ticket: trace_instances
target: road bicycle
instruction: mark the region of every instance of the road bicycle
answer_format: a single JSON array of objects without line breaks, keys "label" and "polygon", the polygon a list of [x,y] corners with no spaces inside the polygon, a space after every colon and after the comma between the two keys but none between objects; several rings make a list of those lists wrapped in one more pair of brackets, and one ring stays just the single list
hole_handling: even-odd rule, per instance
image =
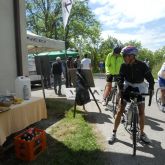
[{"label": "road bicycle", "polygon": [[113,113],[113,117],[115,117],[116,111],[118,100],[118,95],[117,82],[115,78],[113,82],[114,82],[114,84],[111,89],[111,91],[108,96],[106,100],[106,104],[107,106],[110,101],[112,102],[112,109],[111,109]]},{"label": "road bicycle", "polygon": [[[147,93],[143,93],[135,92],[131,91],[129,94],[130,98],[130,102],[129,106],[125,106],[127,107],[124,113],[123,112],[124,122],[125,120],[124,125],[125,129],[131,134],[132,134],[133,146],[133,156],[137,155],[136,154],[136,150],[137,138],[139,134],[139,126],[138,128],[139,123],[138,119],[139,117],[138,106],[137,102],[137,98],[140,96],[147,96],[148,94],[149,98],[149,101],[148,106],[152,105],[151,104],[152,95],[151,97],[151,95]],[[127,128],[129,124],[129,126],[131,127]]]},{"label": "road bicycle", "polygon": [[161,110],[162,102],[161,94],[162,96],[161,90],[165,90],[165,87],[158,87],[156,91],[156,102],[159,109],[160,110]]}]

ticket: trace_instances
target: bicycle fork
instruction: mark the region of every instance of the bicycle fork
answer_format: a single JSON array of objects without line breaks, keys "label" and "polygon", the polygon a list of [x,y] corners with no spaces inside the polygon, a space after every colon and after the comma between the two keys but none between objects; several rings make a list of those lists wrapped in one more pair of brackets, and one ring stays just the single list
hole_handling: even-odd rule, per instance
[{"label": "bicycle fork", "polygon": [[137,135],[139,131],[138,130],[138,111],[137,106],[135,106],[133,107],[132,120],[131,124],[133,139],[133,155],[135,156],[136,155],[136,151],[137,139]]}]

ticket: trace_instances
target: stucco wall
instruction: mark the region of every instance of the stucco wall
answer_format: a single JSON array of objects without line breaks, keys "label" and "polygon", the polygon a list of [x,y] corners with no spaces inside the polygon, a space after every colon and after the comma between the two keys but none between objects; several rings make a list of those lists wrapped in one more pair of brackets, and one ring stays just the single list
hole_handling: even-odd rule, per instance
[{"label": "stucco wall", "polygon": [[0,28],[0,93],[4,93],[6,90],[10,90],[13,91],[14,89],[14,82],[16,75],[17,72],[16,67],[16,63],[15,44],[14,23],[13,12],[13,1],[11,0],[0,0],[0,21],[1,19]]},{"label": "stucco wall", "polygon": [[[0,27],[0,93],[6,93],[6,89],[12,92],[15,92],[15,81],[17,74],[16,59],[15,40],[14,20],[13,7],[13,0],[0,0],[0,22],[1,20]],[[25,75],[26,73],[26,66],[27,68],[26,59],[26,44],[25,35],[26,35],[25,31],[25,27],[24,6],[24,0],[20,0],[20,4],[21,10],[20,9],[21,15],[21,29],[22,34],[21,36],[22,40],[22,44],[23,64],[23,69]]]}]

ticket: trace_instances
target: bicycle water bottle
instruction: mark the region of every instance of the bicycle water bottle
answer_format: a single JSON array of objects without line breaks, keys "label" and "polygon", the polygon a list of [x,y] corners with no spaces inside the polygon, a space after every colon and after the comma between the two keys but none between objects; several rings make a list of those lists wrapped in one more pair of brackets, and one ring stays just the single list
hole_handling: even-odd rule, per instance
[{"label": "bicycle water bottle", "polygon": [[126,111],[127,115],[126,114],[127,118],[127,124],[130,125],[131,124],[132,112],[131,107],[131,103],[127,103],[126,107]]},{"label": "bicycle water bottle", "polygon": [[29,94],[29,90],[27,85],[24,85],[23,88],[23,94],[24,100],[29,100],[30,96]]}]

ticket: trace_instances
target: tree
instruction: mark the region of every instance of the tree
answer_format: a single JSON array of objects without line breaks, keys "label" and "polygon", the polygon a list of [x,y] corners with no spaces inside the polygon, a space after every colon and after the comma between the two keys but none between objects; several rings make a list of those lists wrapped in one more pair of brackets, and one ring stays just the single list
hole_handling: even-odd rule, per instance
[{"label": "tree", "polygon": [[100,33],[100,26],[99,22],[95,19],[93,14],[89,8],[88,5],[88,0],[80,0],[74,1],[74,3],[72,7],[71,13],[69,17],[65,32],[66,36],[64,35],[64,31],[62,17],[62,11],[61,0],[26,0],[26,8],[27,24],[27,28],[32,31],[38,34],[49,37],[49,38],[62,39],[66,39],[67,44],[67,48],[69,47],[73,47],[78,48],[80,40],[82,41],[83,46],[91,42],[95,42],[99,37]]},{"label": "tree", "polygon": [[117,45],[122,45],[122,43],[120,41],[113,37],[109,36],[108,39],[102,41],[100,45],[99,50],[100,60],[105,60],[106,56],[111,52],[112,52],[113,48]]},{"label": "tree", "polygon": [[59,0],[26,0],[26,11],[27,25],[27,29],[32,31],[40,35],[46,36],[46,37],[58,39],[62,39],[61,32],[61,30],[58,30],[62,28],[61,6],[61,1]]},{"label": "tree", "polygon": [[72,47],[74,45],[76,49],[78,49],[80,53],[81,55],[82,53],[83,52],[89,51],[92,49],[90,48],[95,48],[95,46],[97,43],[99,39],[100,33],[100,26],[99,22],[95,19],[95,17],[91,11],[88,6],[88,1],[86,0],[76,0],[78,1],[74,1],[73,8],[72,6],[71,14],[69,18],[67,27],[66,28],[66,37],[69,42],[67,43],[69,43],[68,47]]},{"label": "tree", "polygon": [[88,6],[88,0],[78,0],[74,1],[70,15],[68,21],[68,23],[64,32],[62,17],[62,15],[61,0],[26,0],[26,8],[27,24],[27,28],[32,31],[40,35],[42,35],[50,38],[61,39],[66,41],[66,49],[71,48],[73,48],[79,51],[80,55],[82,55],[86,52],[90,52],[94,67],[95,65],[96,67],[97,59],[97,54],[100,32],[100,23],[96,20],[94,15]]},{"label": "tree", "polygon": [[142,50],[142,46],[141,42],[139,42],[135,40],[131,40],[129,41],[125,43],[124,42],[124,46],[128,46],[129,45],[134,46],[140,50],[141,48]]}]

